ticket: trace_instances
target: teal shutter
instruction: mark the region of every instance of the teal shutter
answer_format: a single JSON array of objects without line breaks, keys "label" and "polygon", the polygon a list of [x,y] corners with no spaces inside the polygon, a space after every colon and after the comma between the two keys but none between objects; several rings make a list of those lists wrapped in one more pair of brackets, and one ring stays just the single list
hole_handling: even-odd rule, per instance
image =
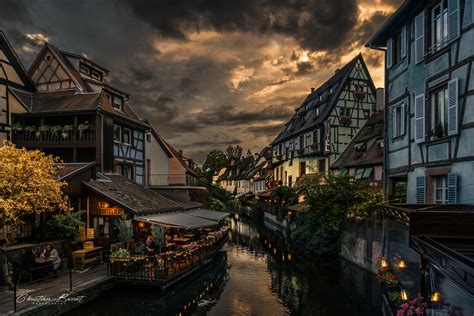
[{"label": "teal shutter", "polygon": [[404,135],[405,134],[406,118],[406,113],[405,115],[406,108],[404,103],[403,105],[402,103],[400,112],[401,117],[400,118],[401,122],[401,126],[400,135]]},{"label": "teal shutter", "polygon": [[387,60],[387,68],[391,68],[393,64],[393,39],[391,38],[387,40],[387,52],[386,56]]},{"label": "teal shutter", "polygon": [[421,177],[416,177],[416,203],[419,204],[425,204],[426,202],[426,177],[424,176],[419,176]]},{"label": "teal shutter", "polygon": [[425,138],[425,114],[424,116],[425,108],[425,99],[424,94],[422,94],[415,97],[415,141],[416,143],[420,143],[424,142]]},{"label": "teal shutter", "polygon": [[407,55],[407,29],[406,25],[404,25],[401,30],[401,58],[405,58]]},{"label": "teal shutter", "polygon": [[459,0],[448,0],[448,40],[452,40],[458,37],[460,33],[460,9]]},{"label": "teal shutter", "polygon": [[457,202],[457,174],[453,173],[449,173],[451,174],[448,174],[447,182],[448,186],[448,191],[447,198],[448,204],[456,204]]},{"label": "teal shutter", "polygon": [[415,62],[418,63],[422,61],[424,57],[425,49],[424,28],[424,12],[415,17]]},{"label": "teal shutter", "polygon": [[459,102],[458,87],[458,78],[455,78],[448,82],[448,136],[455,135],[458,133],[458,106]]},{"label": "teal shutter", "polygon": [[391,111],[392,125],[392,138],[396,138],[398,135],[397,136],[396,119],[396,107],[392,107]]}]

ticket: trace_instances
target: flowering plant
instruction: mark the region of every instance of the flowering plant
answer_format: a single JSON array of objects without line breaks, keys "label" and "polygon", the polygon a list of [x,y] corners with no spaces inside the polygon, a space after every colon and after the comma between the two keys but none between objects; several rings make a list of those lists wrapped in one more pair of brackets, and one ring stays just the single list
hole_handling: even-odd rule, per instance
[{"label": "flowering plant", "polygon": [[396,316],[405,316],[420,315],[424,315],[424,311],[425,309],[428,305],[423,299],[420,295],[419,297],[413,300],[410,300],[400,305],[399,310],[398,308]]},{"label": "flowering plant", "polygon": [[397,286],[399,282],[397,278],[394,274],[390,272],[385,270],[386,271],[380,271],[376,276],[377,280],[381,283],[383,283],[389,288],[393,288]]}]

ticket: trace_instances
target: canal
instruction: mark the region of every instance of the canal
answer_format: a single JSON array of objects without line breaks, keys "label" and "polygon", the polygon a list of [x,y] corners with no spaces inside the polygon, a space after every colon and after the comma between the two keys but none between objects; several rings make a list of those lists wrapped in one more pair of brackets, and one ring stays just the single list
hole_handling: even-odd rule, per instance
[{"label": "canal", "polygon": [[193,277],[163,295],[153,289],[145,288],[114,287],[100,297],[68,313],[68,315],[187,315],[363,315],[381,315],[381,299],[380,288],[370,273],[340,258],[297,258],[282,236],[274,233],[263,225],[256,225],[250,221],[235,218],[230,219],[229,239],[214,263]]}]

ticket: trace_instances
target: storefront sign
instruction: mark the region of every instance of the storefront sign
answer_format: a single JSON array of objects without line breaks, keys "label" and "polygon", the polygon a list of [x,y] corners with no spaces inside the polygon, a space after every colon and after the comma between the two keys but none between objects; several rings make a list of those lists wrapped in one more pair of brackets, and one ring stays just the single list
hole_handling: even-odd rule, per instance
[{"label": "storefront sign", "polygon": [[120,216],[124,214],[123,209],[119,207],[112,207],[106,202],[97,202],[97,208],[98,214],[96,215],[105,216]]},{"label": "storefront sign", "polygon": [[329,121],[325,121],[324,124],[323,148],[323,154],[326,155],[330,153],[330,136],[331,126]]}]

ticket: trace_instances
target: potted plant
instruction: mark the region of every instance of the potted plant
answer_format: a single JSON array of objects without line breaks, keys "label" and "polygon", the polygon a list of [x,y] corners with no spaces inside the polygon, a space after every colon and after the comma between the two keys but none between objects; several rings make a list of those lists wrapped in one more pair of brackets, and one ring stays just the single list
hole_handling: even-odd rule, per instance
[{"label": "potted plant", "polygon": [[58,125],[54,126],[50,126],[51,136],[55,138],[59,136],[60,132],[61,132],[63,127]]},{"label": "potted plant", "polygon": [[62,135],[63,139],[64,139],[68,138],[71,132],[73,131],[74,127],[73,125],[66,125],[62,127]]},{"label": "potted plant", "polygon": [[12,131],[22,131],[23,129],[23,127],[21,123],[17,122],[15,123],[11,126]]},{"label": "potted plant", "polygon": [[25,127],[25,131],[29,134],[37,132],[36,131],[36,126],[32,125],[34,126],[29,126]]},{"label": "potted plant", "polygon": [[82,138],[84,131],[88,129],[89,127],[88,121],[86,121],[82,124],[80,124],[78,125],[79,137]]},{"label": "potted plant", "polygon": [[40,125],[42,126],[38,127],[38,132],[45,134],[50,131],[50,127],[47,125]]}]

